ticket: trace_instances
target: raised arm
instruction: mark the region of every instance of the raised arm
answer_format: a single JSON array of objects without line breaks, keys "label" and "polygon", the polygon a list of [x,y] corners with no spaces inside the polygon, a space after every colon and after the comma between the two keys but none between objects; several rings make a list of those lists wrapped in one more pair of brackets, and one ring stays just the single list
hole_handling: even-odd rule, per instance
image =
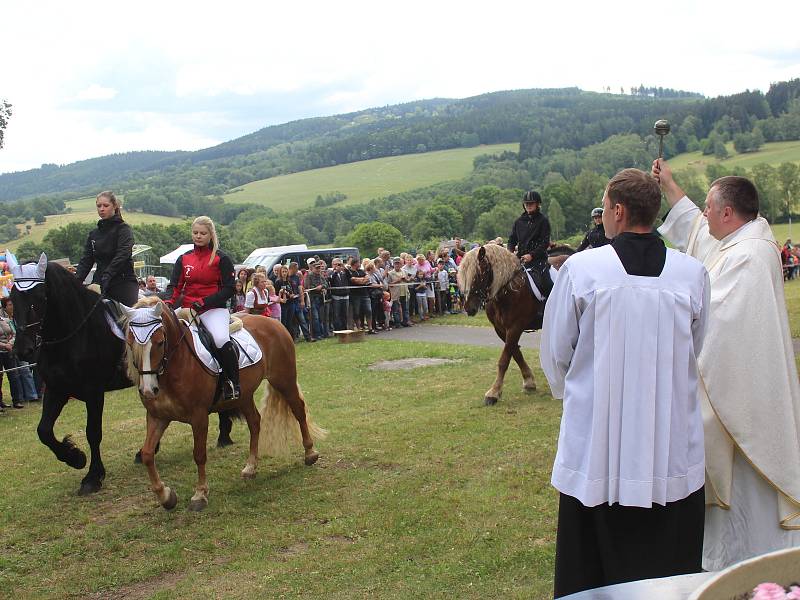
[{"label": "raised arm", "polygon": [[686,195],[674,180],[671,169],[666,161],[662,159],[657,159],[653,162],[651,174],[657,179],[670,207],[672,207],[680,201]]}]

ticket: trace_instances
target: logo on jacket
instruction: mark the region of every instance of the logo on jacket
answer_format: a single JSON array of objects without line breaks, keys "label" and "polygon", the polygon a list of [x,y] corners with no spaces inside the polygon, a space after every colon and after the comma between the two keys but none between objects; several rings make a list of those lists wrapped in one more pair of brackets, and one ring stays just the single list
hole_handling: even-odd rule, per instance
[{"label": "logo on jacket", "polygon": [[194,265],[186,265],[185,268],[184,276],[186,277],[190,277],[191,275],[192,270],[194,269]]}]

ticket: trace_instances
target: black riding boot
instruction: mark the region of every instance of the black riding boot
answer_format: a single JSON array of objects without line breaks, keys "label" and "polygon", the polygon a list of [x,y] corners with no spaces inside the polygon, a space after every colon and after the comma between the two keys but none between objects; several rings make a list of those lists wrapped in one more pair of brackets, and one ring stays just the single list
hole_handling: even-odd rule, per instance
[{"label": "black riding boot", "polygon": [[233,342],[229,341],[218,349],[218,359],[222,368],[223,374],[227,380],[224,386],[224,400],[227,401],[237,399],[240,393],[238,358],[234,347]]}]

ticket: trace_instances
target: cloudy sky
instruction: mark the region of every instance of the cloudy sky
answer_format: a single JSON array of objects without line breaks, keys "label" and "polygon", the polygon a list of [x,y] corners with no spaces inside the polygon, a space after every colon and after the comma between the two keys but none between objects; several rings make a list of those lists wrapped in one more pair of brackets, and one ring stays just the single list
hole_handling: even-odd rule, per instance
[{"label": "cloudy sky", "polygon": [[284,121],[432,97],[462,97],[504,89],[573,86],[596,91],[608,85],[615,91],[642,83],[696,91],[712,96],[750,89],[766,90],[771,82],[800,76],[800,3],[795,0],[673,2],[537,0],[363,2],[275,2],[139,1],[134,3],[3,0],[1,32],[0,96],[13,104],[13,114],[0,155],[0,172],[35,168],[46,162],[62,164],[116,152],[151,149],[199,149]]}]

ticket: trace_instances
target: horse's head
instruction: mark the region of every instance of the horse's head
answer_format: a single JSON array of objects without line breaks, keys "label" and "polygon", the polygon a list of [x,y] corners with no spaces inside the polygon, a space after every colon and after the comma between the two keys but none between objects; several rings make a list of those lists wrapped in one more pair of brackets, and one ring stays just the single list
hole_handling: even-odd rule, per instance
[{"label": "horse's head", "polygon": [[143,398],[152,399],[159,394],[159,385],[158,378],[164,371],[167,359],[167,337],[164,325],[163,303],[158,301],[152,305],[125,309],[129,319],[126,331],[128,377],[137,385],[140,394]]},{"label": "horse's head", "polygon": [[44,284],[47,265],[47,256],[42,252],[38,263],[19,265],[11,253],[7,252],[7,262],[14,279],[14,284],[11,290],[10,295],[14,309],[14,320],[17,332],[15,344],[16,355],[22,360],[32,362],[36,361],[36,354],[42,343],[42,332],[43,322],[47,309],[47,301],[46,288]]},{"label": "horse's head", "polygon": [[486,255],[486,249],[481,245],[478,249],[474,249],[467,253],[462,261],[461,269],[459,273],[459,283],[465,295],[464,303],[466,312],[470,316],[474,316],[489,297],[494,277],[491,264]]}]

